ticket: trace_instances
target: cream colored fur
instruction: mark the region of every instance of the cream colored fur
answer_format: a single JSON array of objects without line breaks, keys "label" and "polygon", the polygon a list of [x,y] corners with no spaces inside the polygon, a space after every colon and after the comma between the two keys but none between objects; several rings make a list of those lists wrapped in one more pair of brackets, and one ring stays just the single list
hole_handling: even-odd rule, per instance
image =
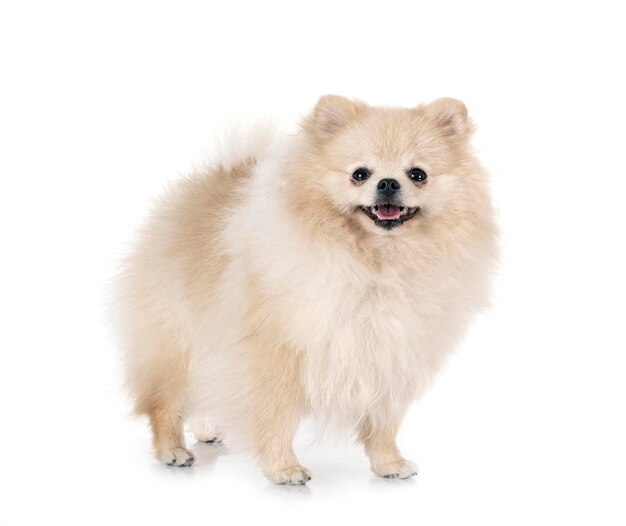
[{"label": "cream colored fur", "polygon": [[[285,136],[265,130],[245,139],[241,155],[234,153],[178,183],[161,199],[118,280],[118,312],[130,387],[137,400],[137,411],[150,415],[157,457],[172,465],[189,465],[194,457],[185,448],[182,430],[186,421],[201,441],[221,437],[254,453],[270,481],[300,485],[310,479],[310,472],[299,465],[291,444],[300,420],[306,415],[357,431],[377,475],[406,478],[416,471],[399,453],[394,440],[407,407],[427,385],[465,329],[473,314],[485,305],[495,254],[495,231],[486,177],[469,144],[473,128],[462,102],[446,98],[412,109],[376,108],[340,97],[324,96],[296,134]],[[373,204],[377,181],[390,176],[401,182],[403,203],[421,208],[416,216],[392,231],[381,228],[356,207]],[[412,166],[424,169],[429,176],[425,184],[413,184],[405,174]],[[356,184],[351,173],[365,165],[373,174],[364,184]]]}]

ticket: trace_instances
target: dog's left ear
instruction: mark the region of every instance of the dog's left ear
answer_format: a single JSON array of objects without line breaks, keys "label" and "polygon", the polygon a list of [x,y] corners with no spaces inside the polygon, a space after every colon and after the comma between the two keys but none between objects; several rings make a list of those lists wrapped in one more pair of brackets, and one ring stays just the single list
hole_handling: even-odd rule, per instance
[{"label": "dog's left ear", "polygon": [[425,106],[424,110],[429,119],[440,129],[443,135],[452,138],[467,138],[471,136],[474,131],[474,126],[468,115],[467,109],[463,102],[457,99],[444,97],[436,100]]},{"label": "dog's left ear", "polygon": [[312,113],[303,123],[303,127],[308,133],[317,138],[324,140],[333,135],[357,116],[366,106],[364,103],[335,95],[325,95],[320,98],[315,107]]}]

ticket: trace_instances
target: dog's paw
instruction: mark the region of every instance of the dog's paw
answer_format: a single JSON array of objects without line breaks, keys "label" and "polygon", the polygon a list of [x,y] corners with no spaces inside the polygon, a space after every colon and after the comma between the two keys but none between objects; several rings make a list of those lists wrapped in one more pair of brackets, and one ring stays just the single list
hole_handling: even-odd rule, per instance
[{"label": "dog's paw", "polygon": [[159,454],[158,459],[163,463],[170,466],[182,467],[186,467],[191,466],[194,462],[194,457],[192,453],[187,450],[183,448],[176,448],[169,450],[165,451]]},{"label": "dog's paw", "polygon": [[198,441],[203,443],[212,444],[217,444],[222,442],[222,441],[221,437],[217,436],[211,436],[213,437],[209,437],[197,438]]},{"label": "dog's paw", "polygon": [[288,485],[305,485],[311,478],[311,474],[309,470],[299,465],[293,465],[295,466],[290,466],[265,473],[268,479],[275,484]]},{"label": "dog's paw", "polygon": [[201,420],[196,420],[191,423],[190,428],[195,439],[199,442],[212,444],[222,442],[222,434],[216,426]]},{"label": "dog's paw", "polygon": [[397,478],[404,479],[417,475],[417,469],[414,464],[404,459],[399,459],[399,460],[381,465],[373,466],[372,468],[376,475],[386,478],[393,479]]}]

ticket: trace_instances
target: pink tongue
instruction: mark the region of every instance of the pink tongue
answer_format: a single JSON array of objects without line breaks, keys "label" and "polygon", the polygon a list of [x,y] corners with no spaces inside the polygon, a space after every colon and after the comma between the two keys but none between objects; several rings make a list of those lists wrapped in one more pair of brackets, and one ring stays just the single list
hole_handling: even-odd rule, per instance
[{"label": "pink tongue", "polygon": [[384,206],[379,206],[375,213],[379,219],[384,220],[391,220],[396,219],[400,217],[400,208],[396,206],[392,206],[382,205]]}]

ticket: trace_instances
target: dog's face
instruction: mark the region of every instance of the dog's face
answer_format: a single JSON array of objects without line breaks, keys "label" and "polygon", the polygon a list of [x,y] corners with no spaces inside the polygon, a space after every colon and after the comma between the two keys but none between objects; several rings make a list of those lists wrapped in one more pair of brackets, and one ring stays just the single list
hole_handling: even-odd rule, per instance
[{"label": "dog's face", "polygon": [[325,201],[323,206],[334,208],[333,213],[348,216],[368,231],[382,235],[401,235],[442,212],[457,199],[462,199],[467,182],[460,175],[469,157],[467,145],[473,129],[462,102],[452,99],[440,99],[428,105],[410,109],[372,107],[340,97],[327,96],[321,98],[313,113],[304,123],[304,130],[311,138],[316,176],[314,184],[306,186],[312,200]]}]

